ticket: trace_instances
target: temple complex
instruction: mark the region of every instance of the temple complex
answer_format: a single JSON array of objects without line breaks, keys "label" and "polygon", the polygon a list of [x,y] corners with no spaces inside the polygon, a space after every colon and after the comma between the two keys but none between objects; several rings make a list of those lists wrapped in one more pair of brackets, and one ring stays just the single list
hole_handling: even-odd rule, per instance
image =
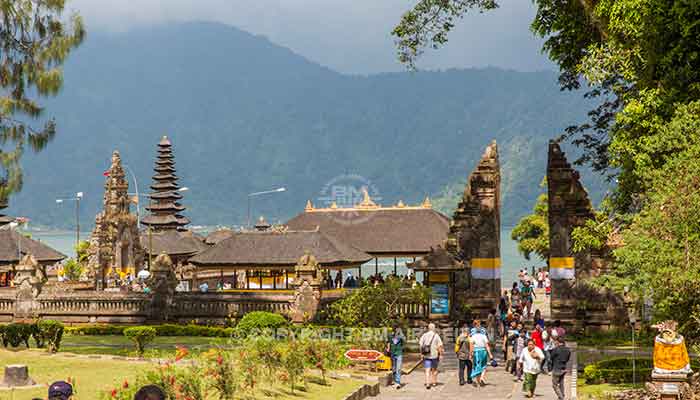
[{"label": "temple complex", "polygon": [[104,288],[105,278],[112,275],[134,274],[143,267],[144,251],[140,243],[136,215],[131,213],[130,208],[131,199],[128,193],[128,185],[121,162],[119,151],[114,151],[110,168],[107,174],[103,203],[103,210],[97,214],[95,221],[95,227],[91,235],[88,262],[90,273],[94,276],[97,288]]},{"label": "temple complex", "polygon": [[149,195],[150,203],[146,208],[151,214],[142,219],[142,223],[154,231],[174,230],[181,229],[191,221],[180,214],[186,208],[178,202],[182,197],[178,183],[178,178],[175,172],[175,167],[174,156],[172,152],[172,145],[167,136],[163,136],[158,144],[158,153],[154,169],[153,183],[150,188],[154,191]]}]

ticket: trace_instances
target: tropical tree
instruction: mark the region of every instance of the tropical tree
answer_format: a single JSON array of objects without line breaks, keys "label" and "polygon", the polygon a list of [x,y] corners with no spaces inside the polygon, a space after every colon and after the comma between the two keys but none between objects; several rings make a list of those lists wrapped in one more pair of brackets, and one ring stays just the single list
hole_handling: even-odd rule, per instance
[{"label": "tropical tree", "polygon": [[[528,261],[533,253],[543,260],[549,260],[549,233],[548,210],[548,196],[546,192],[539,195],[533,209],[533,213],[525,216],[521,219],[511,232],[511,238],[518,242],[518,250]],[[546,189],[546,179],[543,180],[540,186]]]},{"label": "tropical tree", "polygon": [[[532,31],[545,39],[543,49],[560,68],[559,83],[564,90],[578,89],[586,81],[590,87],[585,96],[596,99],[597,107],[589,112],[590,121],[567,128],[564,134],[585,150],[578,162],[589,162],[596,170],[615,175],[618,185],[613,197],[616,209],[623,212],[637,211],[638,199],[649,187],[645,177],[649,170],[661,168],[675,152],[687,148],[687,141],[673,142],[659,139],[679,108],[700,99],[700,11],[695,0],[533,0],[538,10],[531,26]],[[399,60],[413,67],[425,47],[437,48],[447,42],[449,33],[464,14],[471,11],[483,12],[499,7],[499,0],[419,0],[412,10],[406,12],[392,33],[397,37]]]},{"label": "tropical tree", "polygon": [[[22,188],[22,173],[20,161],[26,146],[35,151],[43,149],[56,132],[55,120],[42,118],[44,109],[35,99],[39,97],[57,94],[62,85],[62,72],[60,68],[70,52],[82,42],[85,36],[85,31],[80,15],[74,14],[67,18],[63,18],[66,0],[0,0],[0,87],[3,91],[0,95],[0,204],[12,193]],[[29,121],[46,121],[32,126]]]}]

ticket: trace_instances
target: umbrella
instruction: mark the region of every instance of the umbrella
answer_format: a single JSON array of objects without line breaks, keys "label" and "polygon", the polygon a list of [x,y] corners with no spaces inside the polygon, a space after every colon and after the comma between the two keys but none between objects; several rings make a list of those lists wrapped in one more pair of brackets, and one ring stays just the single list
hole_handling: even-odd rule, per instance
[{"label": "umbrella", "polygon": [[147,270],[142,270],[138,272],[137,277],[141,279],[146,279],[151,275],[149,271]]}]

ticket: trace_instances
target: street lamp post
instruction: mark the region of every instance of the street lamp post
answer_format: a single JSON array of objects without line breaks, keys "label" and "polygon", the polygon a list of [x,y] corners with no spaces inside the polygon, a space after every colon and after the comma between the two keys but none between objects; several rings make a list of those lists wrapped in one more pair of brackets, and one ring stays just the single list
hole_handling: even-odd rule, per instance
[{"label": "street lamp post", "polygon": [[66,201],[75,201],[76,205],[75,211],[76,221],[76,260],[78,256],[77,252],[80,242],[80,221],[79,217],[80,209],[80,202],[83,197],[83,192],[77,192],[75,197],[72,198],[56,199],[56,204],[61,204]]},{"label": "street lamp post", "polygon": [[257,196],[274,193],[282,192],[286,191],[286,187],[281,187],[276,189],[258,192],[249,193],[247,196],[247,228],[250,228],[251,224],[251,198]]}]

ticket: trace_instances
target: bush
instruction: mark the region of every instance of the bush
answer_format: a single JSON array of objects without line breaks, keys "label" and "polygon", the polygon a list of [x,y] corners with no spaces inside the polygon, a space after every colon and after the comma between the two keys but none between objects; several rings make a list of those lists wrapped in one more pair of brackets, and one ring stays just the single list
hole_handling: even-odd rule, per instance
[{"label": "bush", "polygon": [[275,331],[279,328],[287,326],[288,322],[283,316],[279,314],[261,311],[254,311],[256,312],[247,313],[238,324],[236,328],[238,334],[242,336],[247,336],[253,333],[257,333],[266,330],[271,330]]},{"label": "bush", "polygon": [[56,352],[59,350],[64,330],[64,326],[61,322],[53,320],[41,320],[36,323],[38,335],[47,346],[47,350],[50,352]]},{"label": "bush", "polygon": [[123,333],[126,337],[130,339],[135,343],[137,352],[140,357],[144,354],[145,346],[151,342],[156,336],[156,330],[152,327],[142,326],[137,327],[132,327],[124,329]]},{"label": "bush", "polygon": [[[203,326],[191,324],[187,325],[164,324],[162,325],[156,325],[152,326],[156,331],[157,336],[187,336],[210,337],[232,337],[234,333],[234,328]],[[123,335],[124,330],[129,326],[111,325],[88,325],[73,327],[67,327],[65,333],[76,335],[94,335],[98,336],[107,335]]]},{"label": "bush", "polygon": [[[587,384],[595,384],[608,383],[612,384],[629,383],[633,382],[633,374],[636,372],[632,370],[632,358],[614,358],[605,360],[586,366],[584,370],[584,378]],[[648,358],[637,358],[635,361],[637,381],[642,382],[650,380],[653,367],[653,361]],[[700,363],[694,360],[690,362],[693,370],[700,368]]]},{"label": "bush", "polygon": [[[36,331],[36,324],[18,323],[12,323],[7,325],[3,329],[3,344],[6,348],[8,344],[14,347],[19,347],[23,342],[29,349],[29,340]],[[40,339],[36,345],[43,345]]]}]

